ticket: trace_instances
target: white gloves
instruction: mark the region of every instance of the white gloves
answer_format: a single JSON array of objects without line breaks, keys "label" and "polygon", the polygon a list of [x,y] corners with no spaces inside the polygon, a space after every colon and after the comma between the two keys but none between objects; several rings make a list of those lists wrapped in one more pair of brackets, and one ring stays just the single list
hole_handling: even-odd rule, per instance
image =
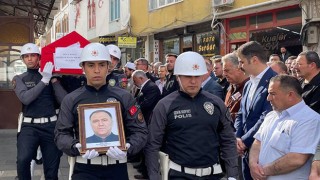
[{"label": "white gloves", "polygon": [[[117,146],[114,147],[110,147],[107,152],[106,155],[113,159],[118,160],[122,160],[126,158],[128,152],[120,150]],[[99,153],[94,149],[90,150],[85,151],[87,152],[81,156],[86,159],[91,159],[96,157],[99,156]],[[81,145],[80,143],[79,143],[77,143],[73,146],[77,148],[80,153]],[[130,148],[130,144],[128,143],[126,143],[126,148],[128,149]]]},{"label": "white gloves", "polygon": [[99,153],[94,149],[93,149],[89,151],[88,149],[84,155],[82,155],[82,158],[87,159],[91,159],[99,156]]},{"label": "white gloves", "polygon": [[[81,158],[87,159],[91,159],[96,157],[99,156],[99,153],[94,149],[90,150],[87,150],[85,154],[81,156],[83,157]],[[80,143],[76,143],[75,146],[78,150],[80,152],[81,145]]]},{"label": "white gloves", "polygon": [[[117,146],[113,146],[115,147],[110,147],[107,152],[106,155],[113,159],[120,160],[122,160],[126,158],[127,154],[127,152],[125,151],[120,150]],[[128,143],[126,143],[126,148],[128,149],[130,148],[130,144]]]},{"label": "white gloves", "polygon": [[236,180],[236,178],[232,177],[228,177],[228,180]]},{"label": "white gloves", "polygon": [[41,81],[45,83],[46,84],[48,84],[52,76],[52,73],[54,65],[53,66],[52,62],[47,62],[41,74],[42,76],[42,77]]}]

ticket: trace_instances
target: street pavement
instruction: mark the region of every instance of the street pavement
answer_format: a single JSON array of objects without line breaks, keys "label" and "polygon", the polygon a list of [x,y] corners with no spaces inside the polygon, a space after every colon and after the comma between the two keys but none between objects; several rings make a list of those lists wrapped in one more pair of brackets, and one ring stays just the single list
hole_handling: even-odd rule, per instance
[{"label": "street pavement", "polygon": [[[0,180],[14,180],[17,174],[16,167],[16,158],[17,154],[16,143],[16,137],[17,129],[0,129]],[[68,180],[69,168],[66,155],[62,155],[60,164],[59,173],[59,180]],[[42,169],[43,171],[42,165],[36,165],[34,173],[34,177],[33,180],[44,180],[43,173]],[[134,175],[139,174],[132,166],[132,164],[128,163],[128,168],[129,178],[130,180],[134,180]]]}]

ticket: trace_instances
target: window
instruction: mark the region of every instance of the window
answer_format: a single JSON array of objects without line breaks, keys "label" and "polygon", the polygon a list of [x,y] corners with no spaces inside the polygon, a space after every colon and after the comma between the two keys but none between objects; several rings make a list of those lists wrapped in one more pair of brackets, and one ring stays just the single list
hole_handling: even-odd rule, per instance
[{"label": "window", "polygon": [[163,42],[163,57],[168,53],[173,53],[178,54],[180,53],[179,48],[179,38],[173,38],[175,39],[171,39],[165,40]]},{"label": "window", "polygon": [[96,24],[96,18],[95,5],[95,1],[93,0],[92,1],[90,0],[88,2],[88,27],[90,29],[95,28]]},{"label": "window", "polygon": [[164,7],[165,6],[166,6],[176,3],[183,1],[184,0],[149,0],[149,10],[152,10]]},{"label": "window", "polygon": [[120,17],[120,0],[110,0],[110,21],[114,21],[119,19]]},{"label": "window", "polygon": [[292,18],[300,17],[302,16],[302,12],[300,8],[294,8],[296,9],[291,9],[280,11],[276,13],[277,19],[278,20],[284,20]]}]

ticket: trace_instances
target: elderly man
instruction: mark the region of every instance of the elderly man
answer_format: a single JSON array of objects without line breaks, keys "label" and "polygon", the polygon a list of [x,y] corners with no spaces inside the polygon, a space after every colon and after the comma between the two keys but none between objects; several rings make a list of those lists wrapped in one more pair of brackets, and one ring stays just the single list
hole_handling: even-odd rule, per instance
[{"label": "elderly man", "polygon": [[278,75],[270,80],[267,99],[271,104],[273,109],[274,110],[267,114],[264,121],[258,131],[254,136],[255,140],[250,150],[250,156],[249,160],[251,174],[254,179],[283,180],[300,179],[308,179],[313,155],[315,153],[316,147],[320,139],[320,115],[305,104],[302,98],[302,90],[299,81],[294,77],[287,75]]},{"label": "elderly man", "polygon": [[231,53],[222,57],[223,69],[223,73],[225,77],[230,84],[230,86],[226,95],[225,104],[229,109],[233,121],[233,123],[235,119],[240,107],[240,103],[242,98],[244,85],[249,79],[247,75],[239,68],[239,63],[238,58],[235,53]]}]

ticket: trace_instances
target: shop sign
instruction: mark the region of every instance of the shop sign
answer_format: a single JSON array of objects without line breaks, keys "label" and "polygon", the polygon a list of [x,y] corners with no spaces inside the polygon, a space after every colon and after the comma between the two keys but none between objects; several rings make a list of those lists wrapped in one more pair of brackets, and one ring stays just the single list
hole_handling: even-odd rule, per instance
[{"label": "shop sign", "polygon": [[118,37],[118,47],[123,48],[136,48],[137,44],[137,37]]},{"label": "shop sign", "polygon": [[293,45],[300,44],[300,35],[296,33],[291,32],[290,30],[286,31],[279,29],[274,28],[276,29],[271,29],[260,31],[252,32],[250,38],[250,40],[257,41],[263,46],[265,50],[273,52],[275,52],[279,50],[281,44],[289,44]]},{"label": "shop sign", "polygon": [[216,34],[209,32],[211,33],[207,33],[201,34],[199,38],[197,38],[198,40],[198,52],[202,55],[207,56],[211,56],[219,54],[219,41],[218,34]]},{"label": "shop sign", "polygon": [[116,37],[114,36],[99,36],[99,43],[106,45],[111,44],[116,44]]}]

